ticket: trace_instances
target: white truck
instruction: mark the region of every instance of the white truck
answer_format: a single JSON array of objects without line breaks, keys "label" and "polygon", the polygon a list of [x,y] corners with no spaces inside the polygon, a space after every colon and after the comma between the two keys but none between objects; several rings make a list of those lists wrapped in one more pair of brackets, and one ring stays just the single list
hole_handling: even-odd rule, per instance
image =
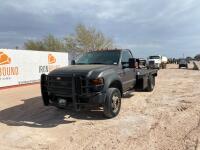
[{"label": "white truck", "polygon": [[153,56],[149,56],[147,60],[148,68],[160,69],[163,68],[161,69],[166,69],[166,66],[168,61],[167,57],[159,55],[155,55]]}]

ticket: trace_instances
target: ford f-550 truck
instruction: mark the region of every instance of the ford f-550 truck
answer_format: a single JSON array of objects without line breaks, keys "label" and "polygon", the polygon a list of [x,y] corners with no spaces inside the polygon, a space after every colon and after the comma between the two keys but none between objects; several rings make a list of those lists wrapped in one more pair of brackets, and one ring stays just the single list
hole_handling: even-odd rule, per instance
[{"label": "ford f-550 truck", "polygon": [[121,106],[121,98],[124,93],[132,89],[136,89],[150,91],[154,89],[155,82],[155,78],[157,75],[157,70],[153,69],[141,69],[137,67],[138,62],[133,56],[132,51],[125,49],[117,49],[113,50],[93,51],[83,54],[76,62],[72,60],[72,65],[65,67],[53,70],[48,75],[42,74],[41,77],[41,90],[43,101],[45,106],[53,105],[53,106],[65,108],[72,107],[79,111],[82,107],[91,106],[96,106],[103,107],[103,110],[105,117],[110,118],[117,116],[120,110]]}]

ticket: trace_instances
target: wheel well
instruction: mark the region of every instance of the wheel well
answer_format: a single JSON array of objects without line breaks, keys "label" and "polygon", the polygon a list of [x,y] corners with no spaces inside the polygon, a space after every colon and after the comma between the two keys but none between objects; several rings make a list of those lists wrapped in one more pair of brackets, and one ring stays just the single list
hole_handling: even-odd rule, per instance
[{"label": "wheel well", "polygon": [[121,82],[116,80],[117,81],[113,81],[110,85],[109,88],[116,88],[120,90],[121,95],[123,95],[123,91]]}]

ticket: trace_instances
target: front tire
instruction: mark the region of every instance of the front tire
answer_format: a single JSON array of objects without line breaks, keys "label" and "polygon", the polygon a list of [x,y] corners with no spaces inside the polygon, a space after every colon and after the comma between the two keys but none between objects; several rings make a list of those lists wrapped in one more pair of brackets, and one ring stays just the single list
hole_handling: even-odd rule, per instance
[{"label": "front tire", "polygon": [[47,90],[47,86],[45,80],[46,82],[46,75],[42,74],[41,77],[41,93],[43,102],[45,106],[48,106],[49,104],[49,98]]},{"label": "front tire", "polygon": [[47,90],[46,91],[45,87],[41,87],[41,93],[43,102],[45,106],[48,106],[49,104],[49,98]]},{"label": "front tire", "polygon": [[107,118],[112,118],[118,115],[120,111],[121,105],[121,94],[119,90],[120,89],[114,88],[109,88],[107,91],[106,95],[106,99],[104,105],[104,116]]}]

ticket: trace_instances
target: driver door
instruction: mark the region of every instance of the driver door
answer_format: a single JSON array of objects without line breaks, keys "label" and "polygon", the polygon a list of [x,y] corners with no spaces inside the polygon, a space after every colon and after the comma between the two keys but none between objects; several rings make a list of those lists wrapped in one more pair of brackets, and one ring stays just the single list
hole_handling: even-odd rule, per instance
[{"label": "driver door", "polygon": [[131,88],[133,88],[136,82],[136,73],[134,69],[132,68],[127,67],[129,66],[129,59],[132,58],[133,58],[133,57],[130,51],[128,50],[126,50],[122,52],[121,61],[122,66],[121,79],[123,83],[123,89],[126,91],[130,89]]}]

